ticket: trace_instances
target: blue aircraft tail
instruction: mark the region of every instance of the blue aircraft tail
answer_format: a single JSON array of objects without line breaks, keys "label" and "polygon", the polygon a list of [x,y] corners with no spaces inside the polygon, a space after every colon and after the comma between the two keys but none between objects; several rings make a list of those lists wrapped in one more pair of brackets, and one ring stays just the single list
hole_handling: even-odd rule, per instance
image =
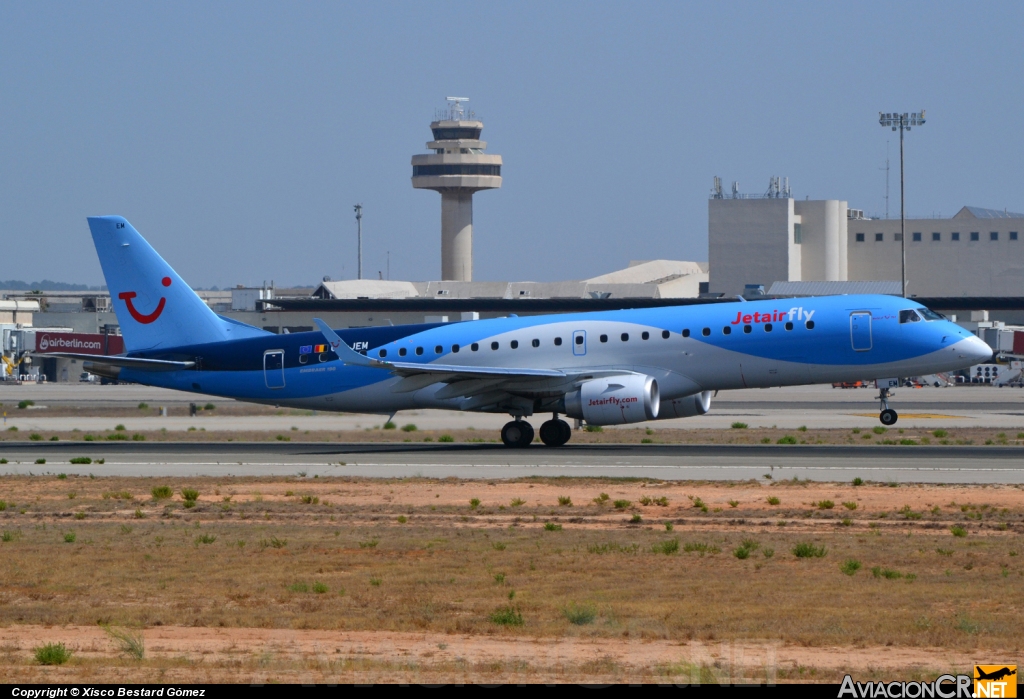
[{"label": "blue aircraft tail", "polygon": [[157,349],[229,340],[265,334],[262,330],[221,318],[211,310],[133,227],[121,216],[88,217],[90,229],[124,339],[127,351]]}]

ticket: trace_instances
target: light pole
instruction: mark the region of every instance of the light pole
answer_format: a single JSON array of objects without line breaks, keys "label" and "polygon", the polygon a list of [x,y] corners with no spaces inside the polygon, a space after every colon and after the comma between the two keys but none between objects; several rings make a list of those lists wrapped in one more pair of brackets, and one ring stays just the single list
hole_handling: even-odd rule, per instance
[{"label": "light pole", "polygon": [[362,279],[362,242],[361,231],[362,205],[359,204],[354,205],[355,217],[357,221],[358,253],[357,275],[357,279]]},{"label": "light pole", "polygon": [[918,113],[879,113],[879,123],[883,126],[889,126],[894,131],[899,130],[900,138],[900,169],[901,225],[901,295],[906,299],[906,253],[904,190],[904,131],[910,131],[911,127],[925,125],[925,109]]}]

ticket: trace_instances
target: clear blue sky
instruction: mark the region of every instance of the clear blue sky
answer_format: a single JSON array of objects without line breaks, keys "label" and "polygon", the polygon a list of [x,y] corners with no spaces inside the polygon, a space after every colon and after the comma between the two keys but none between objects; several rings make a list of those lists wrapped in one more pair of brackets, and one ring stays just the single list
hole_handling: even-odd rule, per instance
[{"label": "clear blue sky", "polygon": [[714,174],[750,193],[764,191],[771,175],[789,176],[795,198],[840,198],[869,212],[884,212],[886,142],[891,140],[892,212],[898,217],[898,139],[877,124],[877,111],[927,109],[928,125],[908,134],[907,212],[950,216],[964,204],[1024,211],[1024,80],[1024,3],[1006,3],[388,2],[383,3],[141,2],[24,3],[3,0],[0,14],[0,279],[50,279],[93,284],[103,281],[84,219],[88,214],[124,214],[195,287],[275,280],[279,286],[355,276],[354,202],[364,203],[365,270],[375,276],[390,249],[393,279],[435,279],[440,269],[440,197],[410,186],[410,156],[425,151],[429,122],[447,94],[466,95],[484,124],[488,150],[504,156],[503,188],[475,196],[475,278],[483,280],[547,280],[595,276],[643,258],[707,260],[707,198]]}]

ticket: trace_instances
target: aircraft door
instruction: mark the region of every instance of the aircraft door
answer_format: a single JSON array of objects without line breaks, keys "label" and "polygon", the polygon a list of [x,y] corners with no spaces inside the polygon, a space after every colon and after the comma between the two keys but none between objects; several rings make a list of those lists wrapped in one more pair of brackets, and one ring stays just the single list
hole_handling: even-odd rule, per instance
[{"label": "aircraft door", "polygon": [[264,363],[265,379],[267,387],[271,389],[277,389],[284,388],[285,384],[284,371],[284,350],[269,350],[264,353]]},{"label": "aircraft door", "polygon": [[852,347],[854,351],[868,351],[872,349],[872,342],[871,313],[864,311],[857,311],[850,314],[850,327]]},{"label": "aircraft door", "polygon": [[586,331],[582,330],[573,331],[573,354],[577,356],[582,356],[586,355]]}]

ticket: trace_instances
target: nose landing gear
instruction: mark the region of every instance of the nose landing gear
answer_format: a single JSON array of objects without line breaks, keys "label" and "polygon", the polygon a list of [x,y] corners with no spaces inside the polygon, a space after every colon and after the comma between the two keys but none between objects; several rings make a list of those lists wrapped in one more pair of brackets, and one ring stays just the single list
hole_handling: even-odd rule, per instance
[{"label": "nose landing gear", "polygon": [[880,393],[878,397],[880,404],[880,411],[879,419],[883,425],[890,426],[896,423],[898,418],[897,412],[889,407],[888,402],[890,395],[890,389],[885,387],[879,387]]}]

